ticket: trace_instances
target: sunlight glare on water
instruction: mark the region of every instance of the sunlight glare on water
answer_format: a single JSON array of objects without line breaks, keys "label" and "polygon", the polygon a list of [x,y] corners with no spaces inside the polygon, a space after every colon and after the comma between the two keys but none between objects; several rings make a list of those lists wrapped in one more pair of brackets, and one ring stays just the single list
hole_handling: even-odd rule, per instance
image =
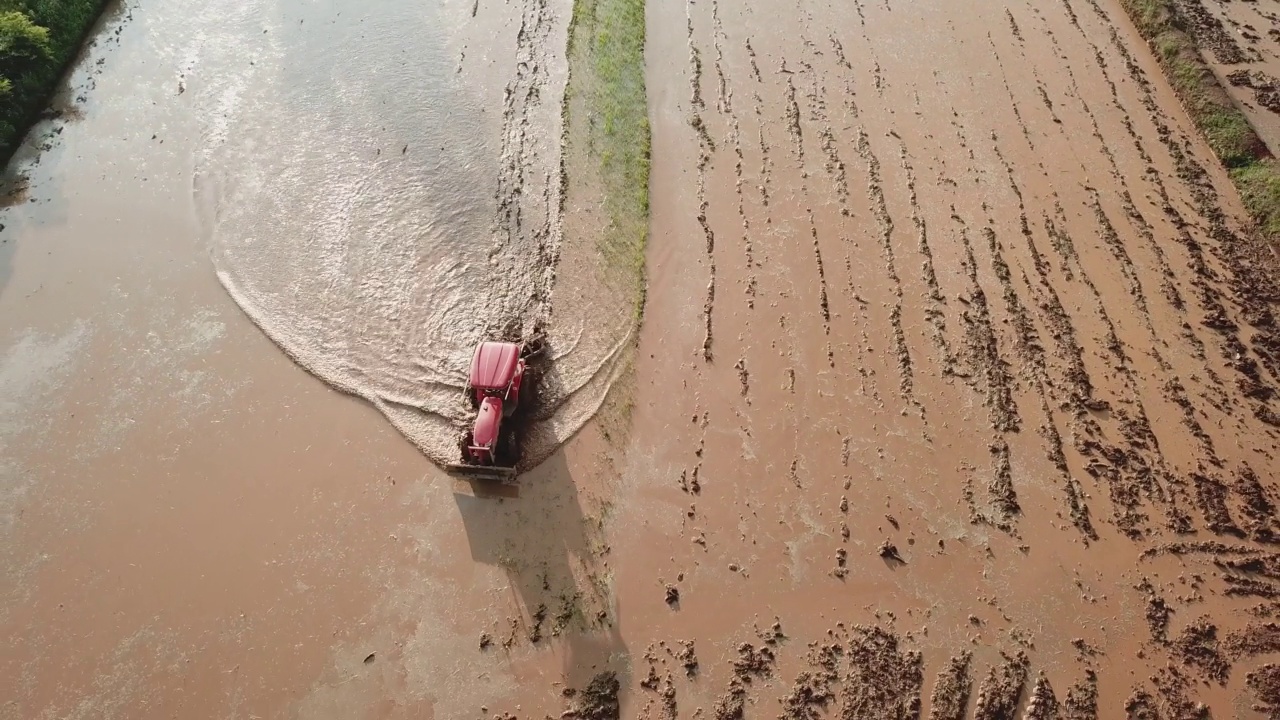
[{"label": "sunlight glare on water", "polygon": [[[225,12],[229,21],[194,47],[187,82],[206,106],[209,124],[204,153],[197,159],[196,190],[219,279],[255,322],[295,360],[334,386],[372,400],[413,442],[438,460],[452,460],[457,427],[468,421],[459,390],[474,343],[509,330],[530,331],[546,276],[528,260],[529,196],[549,199],[553,172],[546,170],[541,197],[530,191],[531,159],[555,168],[553,153],[531,154],[526,136],[558,137],[523,115],[514,124],[481,79],[462,73],[460,40],[450,37],[451,18],[440,5],[385,0],[356,7],[337,3],[298,7],[259,2],[255,8],[226,2],[203,13]],[[507,236],[499,228],[502,156],[523,150],[514,181],[523,224]],[[470,49],[474,55],[496,54],[508,31],[500,28],[487,39],[496,47]],[[524,115],[558,107],[554,94]],[[246,52],[245,37],[255,37],[261,43]]]}]

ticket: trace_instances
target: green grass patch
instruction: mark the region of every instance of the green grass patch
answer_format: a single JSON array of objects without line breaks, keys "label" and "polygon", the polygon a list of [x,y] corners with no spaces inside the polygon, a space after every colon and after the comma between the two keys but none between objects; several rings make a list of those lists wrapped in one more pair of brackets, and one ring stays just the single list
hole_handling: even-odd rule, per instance
[{"label": "green grass patch", "polygon": [[7,162],[28,128],[34,123],[46,106],[64,69],[75,58],[84,37],[110,0],[0,0],[0,158]]},{"label": "green grass patch", "polygon": [[[645,0],[574,0],[568,43],[569,77],[563,108],[565,163],[562,167],[562,198],[584,199],[600,208],[605,216],[602,225],[583,228],[567,223],[574,231],[592,233],[601,257],[605,278],[631,310],[638,327],[646,301],[645,251],[649,228],[649,190],[651,139],[645,81]],[[610,392],[597,415],[597,426],[604,440],[616,448],[622,447],[628,434],[636,389],[633,349],[628,349]]]},{"label": "green grass patch", "polygon": [[637,320],[643,312],[645,277],[645,248],[648,232],[649,205],[650,135],[644,74],[645,0],[576,0],[569,30],[568,55],[570,75],[565,101],[565,134],[586,143],[587,152],[600,185],[608,225],[601,232],[600,249],[607,265],[624,288],[631,292]]},{"label": "green grass patch", "polygon": [[1120,0],[1141,34],[1151,45],[1172,85],[1214,152],[1229,172],[1247,208],[1264,234],[1273,239],[1280,238],[1280,164],[1268,157],[1266,147],[1240,108],[1236,106],[1219,80],[1205,62],[1171,0]]},{"label": "green grass patch", "polygon": [[1245,206],[1257,221],[1263,232],[1269,237],[1280,238],[1280,170],[1275,159],[1260,160],[1244,167],[1232,169],[1231,175],[1240,193]]},{"label": "green grass patch", "polygon": [[1232,103],[1216,77],[1203,61],[1188,35],[1179,31],[1167,30],[1157,35],[1152,43],[1172,84],[1217,156],[1230,168],[1245,165],[1255,159],[1259,139],[1242,111]]},{"label": "green grass patch", "polygon": [[1234,105],[1216,77],[1201,57],[1192,37],[1181,25],[1171,0],[1122,0],[1123,5],[1142,35],[1149,41],[1174,88],[1217,156],[1230,168],[1248,164],[1256,158],[1260,141],[1242,111]]}]

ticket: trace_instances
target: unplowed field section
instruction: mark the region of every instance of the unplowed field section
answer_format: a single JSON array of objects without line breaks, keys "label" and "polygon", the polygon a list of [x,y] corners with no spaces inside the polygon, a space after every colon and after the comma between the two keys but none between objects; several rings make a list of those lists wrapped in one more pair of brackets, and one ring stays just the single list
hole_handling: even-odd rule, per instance
[{"label": "unplowed field section", "polygon": [[[1274,259],[1252,239],[1236,194],[1118,5],[1108,0],[988,3],[880,1],[755,3],[649,0],[649,86],[654,130],[649,298],[640,348],[638,408],[614,554],[627,643],[654,668],[635,706],[651,716],[776,717],[1120,717],[1198,717],[1195,702],[1207,702],[1218,717],[1261,713],[1278,654],[1277,441],[1280,341],[1272,316]],[[681,640],[694,643],[702,660],[697,674],[681,670]]]}]

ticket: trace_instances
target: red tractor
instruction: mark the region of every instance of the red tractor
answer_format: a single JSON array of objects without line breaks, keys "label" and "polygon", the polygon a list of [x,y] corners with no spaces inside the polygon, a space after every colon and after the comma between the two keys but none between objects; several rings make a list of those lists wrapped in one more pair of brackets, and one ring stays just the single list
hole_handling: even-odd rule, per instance
[{"label": "red tractor", "polygon": [[450,465],[449,470],[459,475],[477,479],[510,480],[516,475],[514,439],[510,431],[504,436],[502,432],[503,421],[514,414],[518,406],[526,369],[526,348],[525,344],[487,341],[477,345],[471,362],[466,390],[467,397],[477,413],[471,429],[464,435],[460,444],[462,463]]}]

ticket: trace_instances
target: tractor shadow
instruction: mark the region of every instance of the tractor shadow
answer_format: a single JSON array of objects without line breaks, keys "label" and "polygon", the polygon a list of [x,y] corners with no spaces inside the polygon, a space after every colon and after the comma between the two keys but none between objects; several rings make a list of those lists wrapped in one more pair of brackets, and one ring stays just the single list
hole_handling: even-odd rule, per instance
[{"label": "tractor shadow", "polygon": [[520,623],[492,639],[496,647],[533,646],[564,651],[563,681],[570,687],[583,688],[596,673],[609,669],[616,671],[623,687],[628,687],[629,654],[621,638],[618,609],[611,595],[609,571],[600,558],[607,552],[600,511],[586,511],[563,450],[558,450],[538,467],[519,476],[516,487],[478,482],[470,484],[474,493],[455,492],[455,498],[467,535],[473,560],[505,569],[513,595],[522,612]]}]

